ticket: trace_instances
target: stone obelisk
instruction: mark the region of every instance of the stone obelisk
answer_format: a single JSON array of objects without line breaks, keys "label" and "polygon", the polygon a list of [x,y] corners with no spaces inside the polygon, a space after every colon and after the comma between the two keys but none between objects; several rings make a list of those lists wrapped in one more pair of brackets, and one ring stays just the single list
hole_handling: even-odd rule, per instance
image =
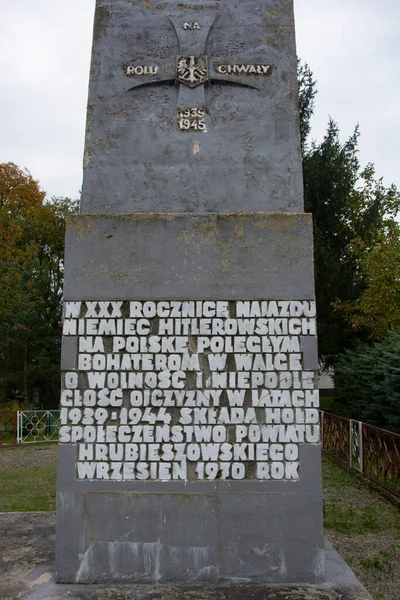
[{"label": "stone obelisk", "polygon": [[60,434],[57,523],[57,569],[60,582],[301,582],[316,583],[324,577],[318,403],[316,384],[317,355],[311,217],[303,211],[293,0],[186,0],[185,4],[172,0],[97,0],[89,95],[81,214],[71,219],[67,228],[64,300],[62,422]]}]

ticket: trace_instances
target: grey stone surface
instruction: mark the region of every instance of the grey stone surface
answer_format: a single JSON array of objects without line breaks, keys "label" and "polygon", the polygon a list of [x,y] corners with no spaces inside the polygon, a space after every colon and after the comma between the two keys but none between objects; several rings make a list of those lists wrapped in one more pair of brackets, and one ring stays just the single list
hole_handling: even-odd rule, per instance
[{"label": "grey stone surface", "polygon": [[301,583],[285,585],[263,584],[244,584],[239,582],[235,585],[198,585],[194,583],[184,586],[125,584],[93,585],[71,584],[57,584],[55,580],[54,551],[55,527],[55,513],[0,513],[0,529],[2,533],[2,543],[0,549],[0,599],[5,600],[174,600],[243,600],[249,598],[253,600],[372,600],[370,596],[326,539],[325,542],[325,565],[326,579],[324,583],[316,585],[305,585]]},{"label": "grey stone surface", "polygon": [[[292,0],[189,0],[185,4],[174,0],[97,0],[89,97],[81,216],[72,217],[67,228],[64,299],[68,301],[164,300],[312,300],[314,296],[311,215],[304,215],[298,119],[296,61]],[[76,446],[68,444],[60,447],[57,498],[57,569],[59,582],[113,582],[194,584],[235,583],[235,588],[209,588],[195,597],[220,598],[226,592],[235,599],[251,590],[253,597],[319,598],[319,588],[241,588],[242,584],[307,582],[323,584],[324,570],[319,446],[301,446],[299,481],[237,481],[159,482],[77,481],[75,470]],[[198,131],[189,119],[190,131],[184,131],[176,115],[187,108],[206,111],[203,124],[208,132]],[[181,82],[190,63],[209,67],[203,83],[191,88]],[[258,65],[257,74],[227,74],[225,65]],[[63,367],[74,368],[75,339],[63,349]],[[162,598],[180,598],[191,591],[187,588],[158,588]],[[154,589],[134,587],[131,597],[156,598]],[[127,69],[152,67],[153,75],[127,76]],[[307,365],[315,363],[315,348],[303,343]],[[97,590],[111,599],[115,591]],[[178,70],[178,57],[183,57],[183,73]],[[185,29],[185,23],[197,23],[197,29]],[[328,600],[340,598],[334,591]]]},{"label": "grey stone surface", "polygon": [[[265,581],[284,582],[303,581],[314,582],[323,580],[321,501],[320,451],[318,446],[301,446],[301,478],[295,482],[225,481],[169,482],[128,482],[76,481],[75,467],[76,451],[74,445],[61,445],[59,453],[57,567],[59,581],[99,582],[103,581],[162,582]],[[174,215],[84,216],[72,218],[67,232],[65,300],[142,299],[246,299],[263,298],[292,300],[313,297],[312,239],[310,215],[299,214]]]},{"label": "grey stone surface", "polygon": [[[300,446],[301,481],[282,481],[278,480],[272,482],[249,480],[234,482],[230,480],[198,481],[133,481],[113,481],[111,490],[117,492],[126,492],[164,494],[179,493],[183,495],[209,494],[213,495],[221,493],[233,495],[239,491],[244,494],[251,494],[255,496],[268,492],[274,494],[289,494],[294,498],[298,495],[304,494],[320,498],[322,494],[321,467],[321,452],[319,444],[305,444]],[[92,492],[102,493],[110,491],[110,483],[106,481],[94,481],[86,480],[77,482],[75,465],[77,448],[75,444],[60,444],[58,456],[57,490],[69,494],[73,493]]]},{"label": "grey stone surface", "polygon": [[152,214],[117,216],[77,216],[70,219],[66,237],[66,277],[64,291],[64,300],[172,299],[195,300],[275,299],[290,300],[312,299],[314,295],[314,275],[312,257],[312,223],[310,215],[255,213],[247,214],[202,215]]},{"label": "grey stone surface", "polygon": [[[82,207],[83,213],[190,212],[224,212],[257,211],[298,212],[303,209],[297,90],[295,41],[292,0],[215,0],[180,3],[175,0],[143,2],[132,0],[98,0],[97,4],[89,97]],[[209,81],[191,90],[175,80],[177,56],[204,55],[209,56]],[[176,109],[187,106],[208,108],[207,133],[181,131],[177,126]],[[271,64],[271,76],[222,76],[215,71],[219,64],[253,64]],[[153,65],[159,68],[158,75],[129,78],[124,71],[125,65]],[[199,22],[200,31],[183,30],[184,22]]]},{"label": "grey stone surface", "polygon": [[77,354],[78,344],[77,337],[73,336],[69,337],[65,337],[62,344],[61,357],[61,370],[72,370],[77,368]]},{"label": "grey stone surface", "polygon": [[279,493],[279,500],[273,484],[259,487],[258,493],[243,493],[237,485],[234,493],[161,493],[108,492],[58,493],[59,520],[57,542],[58,555],[66,558],[57,564],[58,581],[86,583],[109,581],[154,583],[251,582],[267,581],[285,583],[301,581],[315,582],[323,579],[323,550],[318,517],[321,509],[319,496],[304,492],[304,486],[299,486],[298,493]]},{"label": "grey stone surface", "polygon": [[317,371],[319,369],[318,354],[318,344],[316,336],[301,336],[300,339],[301,347],[303,354],[303,367],[307,370],[313,370]]}]

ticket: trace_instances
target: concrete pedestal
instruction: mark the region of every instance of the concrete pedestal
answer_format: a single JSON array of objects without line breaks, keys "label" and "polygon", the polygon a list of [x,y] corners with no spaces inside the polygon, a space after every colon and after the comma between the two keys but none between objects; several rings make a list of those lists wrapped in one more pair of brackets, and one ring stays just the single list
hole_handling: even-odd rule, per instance
[{"label": "concrete pedestal", "polygon": [[325,583],[312,585],[292,584],[283,586],[270,584],[204,585],[189,584],[185,586],[170,585],[116,584],[102,585],[56,584],[54,561],[55,513],[1,513],[0,518],[0,528],[2,532],[2,557],[0,557],[0,567],[2,575],[0,579],[0,597],[4,600],[144,600],[186,600],[191,597],[200,600],[242,600],[248,598],[255,600],[372,600],[370,596],[332,547],[326,539],[325,544],[324,561],[327,578]]},{"label": "concrete pedestal", "polygon": [[[60,582],[206,582],[321,582],[324,576],[321,500],[320,444],[300,443],[299,476],[295,481],[226,480],[202,481],[79,481],[76,474],[77,444],[61,444],[59,451],[58,485],[57,569]],[[310,216],[303,214],[256,214],[184,215],[74,216],[67,230],[65,301],[150,300],[237,300],[302,301],[313,297],[312,241]],[[317,367],[316,336],[299,336],[303,370],[312,377]],[[78,357],[78,336],[64,336],[62,367],[65,372],[76,372]]]}]

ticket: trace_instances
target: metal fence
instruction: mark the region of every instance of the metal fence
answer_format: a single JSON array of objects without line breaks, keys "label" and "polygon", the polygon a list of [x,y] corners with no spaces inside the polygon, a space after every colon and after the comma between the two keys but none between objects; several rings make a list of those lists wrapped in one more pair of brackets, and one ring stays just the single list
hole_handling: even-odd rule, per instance
[{"label": "metal fence", "polygon": [[18,411],[17,422],[17,443],[26,443],[49,442],[57,441],[59,436],[60,418],[60,411],[51,411],[39,410],[37,411]]},{"label": "metal fence", "polygon": [[322,447],[325,453],[351,468],[356,470],[376,483],[400,497],[400,435],[360,422],[321,411],[321,427]]},{"label": "metal fence", "polygon": [[10,444],[14,443],[21,444],[43,442],[53,442],[58,441],[60,422],[60,410],[51,411],[41,410],[26,411],[4,411],[0,412],[0,444]]},{"label": "metal fence", "polygon": [[[400,497],[400,435],[357,421],[338,416],[324,411],[320,411],[322,448],[326,454],[331,456],[340,462],[366,476],[393,493]],[[0,412],[0,444],[9,443],[16,443],[20,444],[57,441],[60,427],[60,410],[50,411],[38,410],[36,411],[6,411]]]}]

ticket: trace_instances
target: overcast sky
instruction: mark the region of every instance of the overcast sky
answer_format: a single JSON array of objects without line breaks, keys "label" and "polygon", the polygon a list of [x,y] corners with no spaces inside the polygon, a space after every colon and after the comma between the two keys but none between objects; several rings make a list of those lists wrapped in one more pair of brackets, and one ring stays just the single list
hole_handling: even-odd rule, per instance
[{"label": "overcast sky", "polygon": [[[11,161],[29,170],[49,196],[67,196],[77,199],[81,184],[85,118],[93,17],[95,0],[0,0],[1,17],[0,22],[0,162]],[[360,148],[360,163],[375,162],[378,176],[383,176],[386,186],[393,182],[400,187],[400,125],[399,118],[400,96],[400,0],[295,0],[297,29],[298,55],[310,65],[318,82],[318,91],[312,134],[318,141],[323,137],[329,115],[339,124],[343,141],[350,135],[358,121],[361,129]]]}]

